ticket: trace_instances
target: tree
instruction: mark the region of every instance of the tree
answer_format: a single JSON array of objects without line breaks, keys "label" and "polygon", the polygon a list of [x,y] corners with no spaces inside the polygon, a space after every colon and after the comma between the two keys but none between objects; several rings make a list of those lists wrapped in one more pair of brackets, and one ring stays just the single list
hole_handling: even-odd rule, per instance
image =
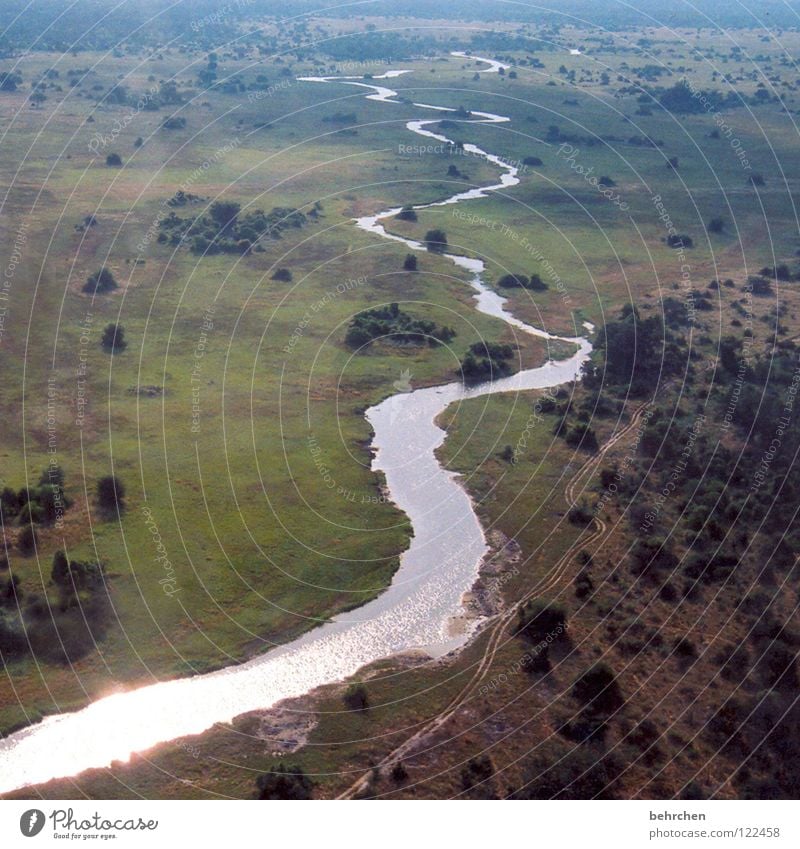
[{"label": "tree", "polygon": [[225,228],[234,223],[241,209],[240,204],[228,201],[216,201],[211,206],[209,212],[213,221],[218,224],[220,228]]},{"label": "tree", "polygon": [[518,617],[519,633],[523,635],[533,643],[538,643],[561,634],[566,628],[566,611],[562,604],[536,599],[520,606]]},{"label": "tree", "polygon": [[69,563],[65,553],[61,550],[57,550],[54,555],[52,560],[51,579],[58,587],[65,587],[71,585]]},{"label": "tree", "polygon": [[403,269],[407,271],[418,271],[418,261],[417,257],[413,254],[407,254],[403,265]]},{"label": "tree", "polygon": [[122,325],[114,324],[109,324],[105,328],[101,342],[102,347],[107,351],[114,352],[122,352],[127,346],[124,336],[124,329]]},{"label": "tree", "polygon": [[120,155],[116,153],[109,153],[106,158],[106,165],[110,167],[120,167],[123,163]]},{"label": "tree", "polygon": [[489,780],[494,773],[494,767],[489,757],[484,754],[470,759],[465,767],[461,770],[461,781],[463,790],[470,790],[473,786],[481,784]]},{"label": "tree", "polygon": [[261,800],[307,800],[312,798],[313,783],[300,766],[277,764],[272,770],[258,777],[256,781],[257,793],[257,798]]},{"label": "tree", "polygon": [[26,524],[22,529],[17,540],[17,546],[20,552],[24,556],[29,556],[35,552],[38,536],[33,524]]},{"label": "tree", "polygon": [[499,278],[498,282],[498,286],[502,288],[517,288],[521,287],[526,288],[529,284],[528,278],[523,275],[506,274]]},{"label": "tree", "polygon": [[366,688],[363,684],[358,683],[350,685],[344,695],[343,700],[347,708],[352,711],[364,711],[368,709],[369,705],[368,694]]},{"label": "tree", "polygon": [[2,514],[3,521],[16,517],[20,509],[20,503],[16,492],[6,485],[0,494],[0,511]]},{"label": "tree", "polygon": [[84,293],[97,294],[106,293],[114,289],[118,286],[113,274],[107,267],[103,266],[102,268],[89,276],[83,288]]},{"label": "tree", "polygon": [[597,713],[604,714],[610,714],[619,709],[624,703],[624,699],[615,675],[612,669],[605,662],[597,662],[587,670],[575,681],[572,691],[574,697],[582,704]]},{"label": "tree", "polygon": [[428,231],[425,236],[425,243],[428,251],[436,253],[444,253],[448,245],[446,233],[440,229],[433,229]]},{"label": "tree", "polygon": [[109,511],[120,511],[124,508],[125,488],[122,482],[115,476],[109,475],[100,479],[97,484],[97,498],[99,506],[104,510]]},{"label": "tree", "polygon": [[407,206],[402,208],[396,216],[398,220],[413,222],[417,221],[418,216],[415,210],[411,206]]}]

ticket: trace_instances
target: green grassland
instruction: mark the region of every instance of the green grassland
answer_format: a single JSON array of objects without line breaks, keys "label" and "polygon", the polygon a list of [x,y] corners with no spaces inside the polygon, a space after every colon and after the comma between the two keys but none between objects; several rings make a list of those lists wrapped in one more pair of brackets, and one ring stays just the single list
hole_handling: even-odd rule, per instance
[{"label": "green grassland", "polygon": [[[504,324],[474,313],[466,281],[445,257],[421,255],[419,273],[402,272],[404,250],[355,230],[350,217],[399,203],[440,199],[463,187],[446,176],[445,159],[402,160],[393,152],[414,107],[373,104],[338,87],[296,83],[268,100],[275,130],[240,130],[264,112],[242,97],[208,94],[211,109],[189,110],[186,129],[158,130],[164,112],[138,114],[107,149],[121,152],[126,167],[113,169],[86,147],[96,127],[125,111],[111,106],[87,126],[88,102],[27,110],[9,127],[2,167],[11,186],[2,236],[13,245],[19,220],[27,221],[22,259],[14,275],[2,352],[8,377],[3,386],[3,484],[16,489],[36,480],[48,461],[47,385],[55,386],[55,449],[72,503],[63,529],[41,528],[36,557],[22,557],[13,549],[18,527],[5,528],[12,568],[26,593],[48,593],[51,555],[63,544],[69,556],[105,562],[114,606],[113,624],[97,649],[70,668],[11,661],[16,692],[5,691],[1,723],[8,728],[47,711],[67,708],[122,684],[213,668],[278,644],[342,609],[362,604],[388,584],[410,532],[406,519],[379,496],[380,478],[369,470],[369,430],[362,411],[388,394],[405,371],[416,386],[452,379],[467,346],[479,338],[503,338]],[[147,238],[166,201],[180,186],[203,198],[198,211],[222,194],[250,208],[323,206],[319,220],[246,257],[197,256]],[[457,329],[455,341],[438,349],[376,345],[356,356],[341,341],[353,313],[393,301],[411,313]],[[127,487],[126,509],[120,522],[100,515],[94,502],[95,481],[112,470]],[[367,124],[357,137],[335,137],[319,116],[347,108]],[[121,284],[113,293],[93,298],[80,291],[87,274],[106,264]],[[164,542],[179,592],[164,593],[165,572],[141,508],[146,505]],[[99,346],[103,327],[117,321],[124,324],[128,348],[112,357]],[[76,424],[80,357],[86,357],[87,406],[80,428]],[[490,183],[498,169],[476,162],[470,168],[471,181]],[[541,362],[543,346],[529,341],[524,358]],[[270,279],[278,266],[292,269],[291,283]],[[91,213],[97,226],[75,229]],[[99,77],[111,81],[118,67],[113,64]],[[22,105],[22,95],[8,95],[10,104]],[[23,159],[7,155],[32,146]],[[310,436],[322,454],[311,454]]]}]

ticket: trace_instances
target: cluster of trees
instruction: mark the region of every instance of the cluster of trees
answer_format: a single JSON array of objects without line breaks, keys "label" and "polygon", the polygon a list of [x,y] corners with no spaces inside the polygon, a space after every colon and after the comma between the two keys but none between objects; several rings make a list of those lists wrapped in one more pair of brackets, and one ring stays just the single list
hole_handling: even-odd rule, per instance
[{"label": "cluster of trees", "polygon": [[534,273],[529,277],[518,274],[506,274],[499,278],[498,282],[498,286],[502,288],[523,288],[535,291],[544,291],[548,289],[548,285],[541,279],[540,275]]},{"label": "cluster of trees", "polygon": [[47,526],[53,524],[73,502],[64,493],[64,472],[56,465],[42,471],[36,487],[24,487],[16,491],[7,486],[0,493],[0,513],[4,527],[16,522],[21,529],[16,545],[25,556],[34,552],[36,538],[35,525]]},{"label": "cluster of trees", "polygon": [[355,349],[361,349],[374,340],[379,339],[396,344],[404,344],[417,345],[426,344],[432,347],[451,341],[457,333],[452,328],[438,325],[433,321],[415,318],[400,309],[398,303],[392,303],[388,306],[372,309],[358,314],[352,319],[345,337],[346,344]]},{"label": "cluster of trees", "polygon": [[619,319],[607,322],[598,330],[594,356],[583,367],[583,381],[589,388],[596,389],[604,385],[619,388],[623,387],[634,397],[653,389],[654,380],[680,373],[685,366],[687,355],[685,348],[681,348],[677,339],[658,317],[641,318],[637,308],[627,304],[621,312]]},{"label": "cluster of trees", "polygon": [[[17,491],[7,486],[0,493],[0,517],[5,527],[16,523],[20,530],[17,536],[17,547],[22,556],[31,556],[35,551],[38,539],[37,527],[47,527],[56,522],[73,503],[64,490],[64,475],[59,466],[53,466],[43,471],[36,486],[24,487]],[[124,509],[125,488],[122,482],[114,476],[105,476],[97,481],[96,494],[98,507],[103,514],[114,514]]]},{"label": "cluster of trees", "polygon": [[225,253],[247,254],[252,250],[264,250],[258,243],[263,238],[278,239],[287,229],[304,227],[310,219],[316,220],[322,205],[318,202],[308,214],[296,209],[275,206],[268,214],[259,209],[241,215],[241,205],[231,201],[217,201],[210,206],[208,213],[192,218],[182,218],[172,211],[159,222],[159,243],[173,245],[188,244],[192,252],[199,255]]},{"label": "cluster of trees", "polygon": [[105,634],[110,618],[110,605],[103,564],[75,560],[69,561],[63,551],[57,551],[53,557],[50,586],[44,593],[25,591],[19,578],[13,574],[7,560],[0,561],[0,572],[10,573],[7,579],[0,578],[0,653],[10,658],[30,654],[40,660],[59,662],[73,662],[88,653]]},{"label": "cluster of trees", "polygon": [[515,355],[515,348],[511,345],[481,341],[470,346],[468,351],[461,363],[461,378],[466,383],[477,383],[493,380],[510,375],[513,369],[509,362]]}]

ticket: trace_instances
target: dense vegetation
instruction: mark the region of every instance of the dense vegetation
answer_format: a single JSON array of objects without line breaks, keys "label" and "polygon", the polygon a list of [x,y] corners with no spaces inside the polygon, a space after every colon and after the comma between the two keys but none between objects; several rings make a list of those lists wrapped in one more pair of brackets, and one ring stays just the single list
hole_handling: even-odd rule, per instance
[{"label": "dense vegetation", "polygon": [[290,228],[299,229],[318,217],[321,204],[317,203],[307,214],[296,209],[277,207],[266,213],[258,209],[242,214],[239,202],[217,201],[211,204],[208,213],[193,218],[180,217],[172,210],[159,221],[158,242],[173,245],[188,244],[193,254],[204,255],[223,253],[247,254],[252,251],[261,252],[265,249],[261,240],[279,239],[284,231]]},{"label": "dense vegetation", "polygon": [[351,321],[344,340],[349,347],[360,350],[377,340],[398,345],[426,345],[434,347],[452,340],[456,334],[452,328],[438,325],[431,320],[415,318],[410,314],[400,309],[398,303],[392,303],[387,306],[368,310],[358,314]]}]

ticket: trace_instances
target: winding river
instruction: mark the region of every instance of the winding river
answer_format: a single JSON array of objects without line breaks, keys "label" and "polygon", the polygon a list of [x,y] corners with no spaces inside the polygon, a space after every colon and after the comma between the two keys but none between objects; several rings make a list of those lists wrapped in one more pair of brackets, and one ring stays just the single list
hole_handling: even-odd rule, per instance
[{"label": "winding river", "polygon": [[[476,309],[505,321],[519,331],[554,341],[573,343],[576,349],[571,357],[522,371],[511,377],[468,388],[459,382],[393,395],[365,413],[375,433],[373,469],[383,471],[391,498],[410,518],[414,535],[390,587],[380,597],[358,609],[342,615],[286,645],[237,666],[207,674],[159,683],[105,697],[76,712],[54,715],[0,741],[0,793],[129,759],[131,754],[183,736],[197,734],[248,711],[267,708],[284,699],[303,695],[316,687],[350,677],[366,664],[402,651],[421,649],[436,657],[462,646],[475,628],[453,628],[453,620],[463,609],[463,596],[472,586],[489,548],[470,499],[453,474],[441,468],[434,453],[446,435],[434,422],[451,403],[484,395],[556,386],[574,379],[592,349],[587,339],[557,337],[523,323],[505,310],[504,300],[482,282],[484,263],[479,259],[447,254],[456,265],[470,273]],[[465,145],[465,151],[497,165],[502,172],[499,184],[462,192],[443,201],[414,208],[465,202],[519,183],[516,167],[473,145]],[[366,97],[386,103],[399,103],[395,90],[363,81],[363,77],[305,77],[305,81],[356,85],[372,91]],[[403,242],[410,250],[425,251],[423,244],[387,233],[380,222],[395,215],[400,208],[356,220],[357,226],[380,237]],[[411,120],[405,127],[415,134],[447,143],[451,140],[426,128],[442,118]],[[509,120],[489,113],[471,113],[477,122],[496,123]],[[442,113],[456,110],[425,104],[414,106]],[[485,73],[497,72],[502,63],[481,59],[489,65]],[[409,71],[390,71],[375,80],[391,79]]]}]

